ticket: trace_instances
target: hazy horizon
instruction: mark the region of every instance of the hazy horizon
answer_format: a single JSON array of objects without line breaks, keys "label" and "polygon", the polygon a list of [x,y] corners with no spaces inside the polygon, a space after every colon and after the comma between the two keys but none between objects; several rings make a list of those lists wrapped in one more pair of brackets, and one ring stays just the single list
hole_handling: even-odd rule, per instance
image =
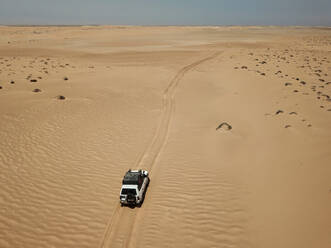
[{"label": "hazy horizon", "polygon": [[276,2],[259,0],[246,1],[242,0],[227,1],[223,0],[210,0],[206,1],[196,0],[183,0],[179,2],[172,0],[165,1],[157,0],[123,0],[119,2],[111,0],[98,0],[94,1],[82,0],[60,0],[56,1],[44,0],[0,0],[0,25],[37,26],[60,25],[68,26],[75,25],[118,25],[143,26],[244,26],[331,26],[331,1],[325,0],[293,0],[290,2],[284,0],[280,0]]}]

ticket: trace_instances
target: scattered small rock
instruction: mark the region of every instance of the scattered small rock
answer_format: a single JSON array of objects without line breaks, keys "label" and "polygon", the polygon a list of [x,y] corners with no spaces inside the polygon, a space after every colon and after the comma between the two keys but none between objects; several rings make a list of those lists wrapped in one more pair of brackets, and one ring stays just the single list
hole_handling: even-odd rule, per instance
[{"label": "scattered small rock", "polygon": [[288,128],[292,126],[290,125],[285,125],[284,129],[285,128]]},{"label": "scattered small rock", "polygon": [[0,86],[0,89],[2,89],[2,86]]},{"label": "scattered small rock", "polygon": [[285,112],[282,110],[278,110],[275,114],[277,115]]},{"label": "scattered small rock", "polygon": [[61,95],[57,96],[57,99],[60,100],[65,100],[66,99],[65,96]]},{"label": "scattered small rock", "polygon": [[242,66],[241,69],[248,69],[248,67],[246,66]]},{"label": "scattered small rock", "polygon": [[35,93],[40,92],[42,91],[38,88],[34,89],[33,92],[37,92]]},{"label": "scattered small rock", "polygon": [[306,83],[307,82],[301,81],[300,84],[305,85]]},{"label": "scattered small rock", "polygon": [[31,79],[30,82],[37,82],[39,80],[35,79]]},{"label": "scattered small rock", "polygon": [[64,80],[67,81],[68,79],[68,77],[64,77]]},{"label": "scattered small rock", "polygon": [[11,81],[10,84],[15,84],[15,81]]},{"label": "scattered small rock", "polygon": [[297,113],[295,112],[291,112],[288,114],[293,115],[297,115]]},{"label": "scattered small rock", "polygon": [[288,82],[287,83],[286,81],[285,86],[289,86],[293,84],[289,82]]}]

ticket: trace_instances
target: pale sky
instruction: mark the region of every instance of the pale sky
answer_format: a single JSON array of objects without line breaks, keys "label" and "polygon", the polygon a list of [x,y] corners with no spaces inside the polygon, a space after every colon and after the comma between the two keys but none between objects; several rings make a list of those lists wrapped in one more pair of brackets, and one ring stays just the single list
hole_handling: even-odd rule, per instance
[{"label": "pale sky", "polygon": [[0,0],[0,24],[5,25],[74,25],[97,24],[130,25],[296,25],[319,26],[331,26],[331,0],[116,0],[4,0]]}]

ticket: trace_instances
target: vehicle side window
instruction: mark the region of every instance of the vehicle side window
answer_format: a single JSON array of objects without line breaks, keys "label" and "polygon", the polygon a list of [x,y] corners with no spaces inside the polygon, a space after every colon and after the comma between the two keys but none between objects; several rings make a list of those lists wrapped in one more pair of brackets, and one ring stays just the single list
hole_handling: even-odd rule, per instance
[{"label": "vehicle side window", "polygon": [[140,190],[143,183],[143,177],[141,176],[139,176],[138,181],[138,189]]}]

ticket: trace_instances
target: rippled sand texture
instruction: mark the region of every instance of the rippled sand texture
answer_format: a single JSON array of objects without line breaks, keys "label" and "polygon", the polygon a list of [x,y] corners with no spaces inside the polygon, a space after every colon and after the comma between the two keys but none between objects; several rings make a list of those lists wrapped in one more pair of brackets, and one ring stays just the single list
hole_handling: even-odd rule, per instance
[{"label": "rippled sand texture", "polygon": [[[328,248],[331,242],[331,130],[331,28],[223,27],[101,27],[0,27],[0,247],[207,247]],[[150,171],[151,182],[143,206],[139,208],[119,207],[119,192],[123,175],[130,168],[143,168]]]}]

